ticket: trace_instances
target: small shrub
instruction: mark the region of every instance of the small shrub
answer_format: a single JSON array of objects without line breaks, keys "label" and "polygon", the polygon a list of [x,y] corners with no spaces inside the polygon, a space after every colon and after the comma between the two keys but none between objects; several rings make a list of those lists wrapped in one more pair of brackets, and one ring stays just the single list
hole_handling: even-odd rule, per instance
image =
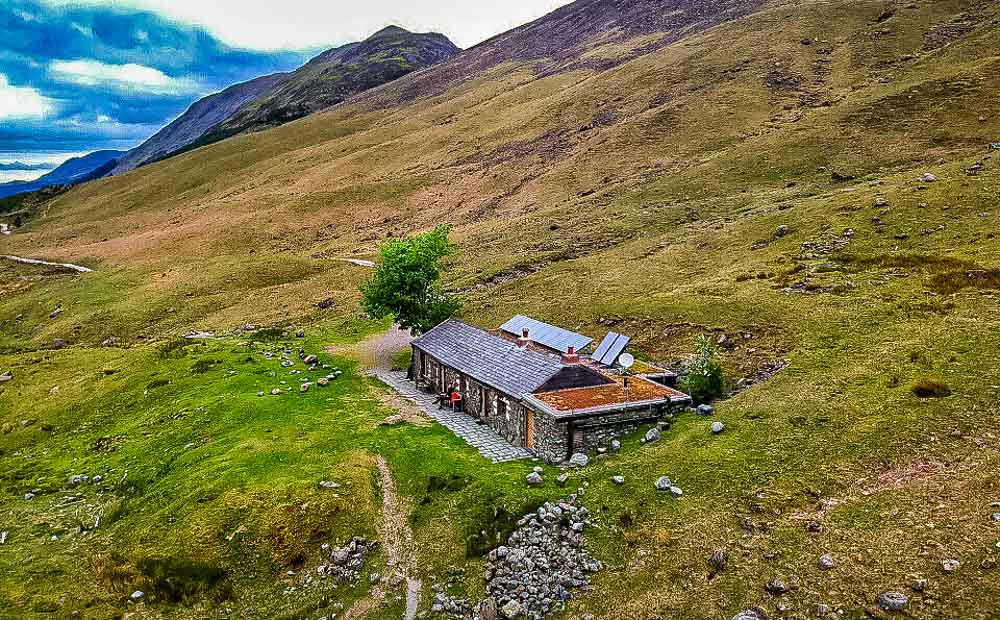
[{"label": "small shrub", "polygon": [[951,394],[951,390],[942,380],[932,377],[921,377],[914,382],[911,388],[912,393],[919,398],[933,398],[946,397]]},{"label": "small shrub", "polygon": [[193,343],[191,341],[181,338],[174,338],[160,345],[158,352],[161,359],[176,359],[184,357],[188,354],[187,348]]},{"label": "small shrub", "polygon": [[179,603],[211,592],[213,600],[222,601],[230,599],[232,595],[232,588],[225,570],[213,565],[174,557],[176,558],[141,558],[136,564],[137,569],[150,591],[159,598],[174,603]]},{"label": "small shrub", "polygon": [[680,387],[691,396],[695,403],[705,403],[724,395],[724,382],[723,371],[720,364],[716,361],[717,347],[707,335],[700,335],[696,341],[695,352],[692,357],[685,376],[680,380]]},{"label": "small shrub", "polygon": [[208,358],[203,358],[198,360],[192,365],[191,370],[192,374],[202,374],[211,370],[212,370],[215,365],[221,363],[219,360]]}]

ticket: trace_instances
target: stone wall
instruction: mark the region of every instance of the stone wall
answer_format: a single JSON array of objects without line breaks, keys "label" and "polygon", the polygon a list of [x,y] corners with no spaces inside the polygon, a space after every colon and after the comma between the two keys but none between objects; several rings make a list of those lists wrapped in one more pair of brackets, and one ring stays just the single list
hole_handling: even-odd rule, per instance
[{"label": "stone wall", "polygon": [[563,462],[568,458],[571,430],[573,434],[573,452],[593,453],[600,447],[607,447],[613,439],[617,439],[634,432],[642,426],[658,419],[669,413],[683,410],[686,405],[675,405],[659,408],[612,412],[589,418],[579,419],[572,422],[561,421],[549,414],[536,411],[534,415],[534,451],[548,462],[556,464]]},{"label": "stone wall", "polygon": [[535,411],[534,416],[534,449],[537,454],[548,462],[556,464],[565,461],[568,448],[568,431],[566,422],[559,422],[552,416],[546,413]]},{"label": "stone wall", "polygon": [[662,418],[666,414],[683,410],[686,405],[674,405],[647,409],[611,413],[587,419],[575,421],[576,441],[574,447],[574,452],[584,452],[589,453],[595,451],[600,447],[607,447],[613,439],[619,439],[637,430],[642,426]]}]

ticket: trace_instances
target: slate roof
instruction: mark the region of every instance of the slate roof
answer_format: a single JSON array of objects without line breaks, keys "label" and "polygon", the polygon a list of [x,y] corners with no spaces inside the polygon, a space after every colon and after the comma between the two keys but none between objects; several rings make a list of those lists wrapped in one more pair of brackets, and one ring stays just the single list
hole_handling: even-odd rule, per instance
[{"label": "slate roof", "polygon": [[558,357],[519,347],[515,343],[476,327],[451,318],[434,328],[412,342],[412,346],[423,351],[445,364],[485,384],[520,400],[541,386],[564,367]]},{"label": "slate roof", "polygon": [[501,330],[514,336],[521,337],[524,328],[529,330],[529,338],[535,342],[562,353],[567,353],[568,346],[573,346],[578,353],[582,351],[593,342],[589,337],[521,315],[517,315],[502,325]]}]

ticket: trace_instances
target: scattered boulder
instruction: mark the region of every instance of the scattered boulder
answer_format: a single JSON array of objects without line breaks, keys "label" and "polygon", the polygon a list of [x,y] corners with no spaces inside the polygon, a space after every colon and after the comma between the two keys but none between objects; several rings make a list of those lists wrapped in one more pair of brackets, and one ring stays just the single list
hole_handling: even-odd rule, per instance
[{"label": "scattered boulder", "polygon": [[732,620],[767,620],[767,615],[761,611],[757,610],[744,610],[733,616]]},{"label": "scattered boulder", "polygon": [[778,226],[775,230],[774,235],[775,238],[781,238],[787,235],[788,231],[788,226],[783,224]]},{"label": "scattered boulder", "polygon": [[655,484],[656,489],[659,491],[667,491],[671,490],[672,482],[668,476],[663,476],[658,478]]},{"label": "scattered boulder", "polygon": [[341,484],[336,482],[330,481],[321,481],[319,485],[321,488],[330,490],[342,488]]},{"label": "scattered boulder", "polygon": [[9,371],[7,371],[1,374],[0,375],[0,383],[4,383],[12,380],[13,378],[13,374]]},{"label": "scattered boulder", "polygon": [[66,341],[58,338],[53,341],[53,349],[59,350],[64,349],[67,345]]},{"label": "scattered boulder", "polygon": [[300,392],[308,392],[310,388],[314,385],[310,382],[305,382],[307,383],[302,383],[300,386]]},{"label": "scattered boulder", "polygon": [[765,591],[772,595],[779,596],[787,593],[790,589],[787,583],[781,579],[776,579],[765,583]]},{"label": "scattered boulder", "polygon": [[697,415],[704,416],[709,416],[714,415],[715,412],[714,407],[708,404],[702,404],[697,407],[696,411]]},{"label": "scattered boulder", "polygon": [[820,556],[819,561],[819,565],[821,569],[828,570],[834,568],[835,564],[833,557],[829,554],[825,554]]},{"label": "scattered boulder", "polygon": [[569,460],[569,465],[575,467],[586,467],[589,462],[589,458],[586,454],[582,453],[574,453]]},{"label": "scattered boulder", "polygon": [[323,377],[324,378],[320,378],[317,382],[317,385],[321,387],[326,387],[330,385],[330,379]]},{"label": "scattered boulder", "polygon": [[29,492],[24,495],[24,499],[27,501],[31,501],[32,500],[36,497],[34,493],[30,492]]},{"label": "scattered boulder", "polygon": [[915,580],[911,587],[915,592],[924,592],[928,584],[928,579],[920,578]]},{"label": "scattered boulder", "polygon": [[304,338],[305,336],[305,331],[302,329],[298,329],[295,334],[296,338]]},{"label": "scattered boulder", "polygon": [[316,573],[322,578],[330,577],[346,583],[355,583],[359,581],[367,556],[376,549],[379,544],[375,541],[369,541],[360,537],[354,537],[341,548],[332,549],[326,544],[321,548],[321,552],[328,560],[316,568]]},{"label": "scattered boulder", "polygon": [[661,433],[659,429],[654,427],[647,432],[644,438],[644,443],[651,443],[657,441],[661,438]]},{"label": "scattered boulder", "polygon": [[726,550],[721,548],[719,548],[714,550],[709,559],[709,564],[715,571],[720,572],[724,571],[726,569],[728,562],[728,556]]},{"label": "scattered boulder", "polygon": [[909,601],[907,596],[900,592],[889,591],[881,594],[878,601],[879,607],[887,611],[901,611],[907,608]]},{"label": "scattered boulder", "polygon": [[677,486],[671,486],[669,490],[672,497],[676,499],[683,496],[683,492],[681,488]]},{"label": "scattered boulder", "polygon": [[615,439],[616,440],[612,440],[610,444],[611,450],[615,451],[619,451],[621,448],[621,443],[619,440]]},{"label": "scattered boulder", "polygon": [[529,486],[538,486],[543,484],[544,480],[542,476],[537,472],[533,471],[526,476],[526,481]]},{"label": "scattered boulder", "polygon": [[950,574],[958,571],[961,566],[961,562],[957,560],[953,559],[946,559],[941,562],[941,565],[944,572]]},{"label": "scattered boulder", "polygon": [[307,356],[303,358],[303,362],[307,365],[313,365],[317,363],[319,358],[315,355],[307,355]]},{"label": "scattered boulder", "polygon": [[557,484],[561,487],[565,487],[570,479],[570,475],[567,473],[562,473],[557,478]]},{"label": "scattered boulder", "polygon": [[335,301],[331,298],[327,298],[317,304],[318,308],[324,310],[332,308],[335,304]]},{"label": "scattered boulder", "polygon": [[925,173],[920,177],[920,181],[926,183],[933,183],[938,181],[938,178],[934,175],[930,173]]},{"label": "scattered boulder", "polygon": [[130,596],[130,600],[134,601],[138,601],[142,599],[145,595],[144,591],[139,590],[135,590]]},{"label": "scattered boulder", "polygon": [[611,479],[613,483],[619,486],[623,485],[625,482],[625,477],[620,475],[616,475],[611,477]]},{"label": "scattered boulder", "polygon": [[725,429],[725,425],[721,422],[716,421],[711,426],[711,430],[712,434],[716,434],[717,435],[722,433]]},{"label": "scattered boulder", "polygon": [[278,388],[274,388],[271,392],[271,395],[276,395],[274,396],[280,395],[282,394],[282,390]]}]

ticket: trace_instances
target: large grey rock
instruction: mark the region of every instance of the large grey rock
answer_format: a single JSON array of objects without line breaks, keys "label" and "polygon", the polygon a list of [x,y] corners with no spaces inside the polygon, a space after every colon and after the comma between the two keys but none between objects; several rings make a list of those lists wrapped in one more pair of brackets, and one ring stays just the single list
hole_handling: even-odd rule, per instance
[{"label": "large grey rock", "polygon": [[620,486],[624,484],[625,482],[625,477],[620,475],[614,475],[616,476],[612,476],[612,482],[617,485]]},{"label": "large grey rock", "polygon": [[134,601],[137,601],[141,599],[145,596],[144,592],[140,590],[136,590],[131,594],[130,599]]},{"label": "large grey rock", "polygon": [[671,494],[671,496],[675,498],[679,498],[683,496],[683,492],[681,488],[677,486],[671,486],[669,490]]},{"label": "large grey rock", "polygon": [[582,453],[574,453],[569,460],[569,464],[574,467],[586,467],[589,462],[589,458],[586,454]]},{"label": "large grey rock", "polygon": [[510,600],[500,609],[504,617],[510,620],[515,620],[524,616],[525,611],[523,605],[519,602],[515,600]]},{"label": "large grey rock", "polygon": [[672,485],[672,482],[668,476],[663,476],[658,478],[655,484],[657,491],[669,491]]},{"label": "large grey rock", "polygon": [[744,610],[733,616],[732,620],[766,620],[766,616],[762,614],[755,610]]},{"label": "large grey rock", "polygon": [[721,422],[716,421],[711,426],[711,432],[714,434],[721,434],[725,429],[725,425]]},{"label": "large grey rock", "polygon": [[825,554],[820,556],[819,561],[819,565],[821,569],[828,570],[834,568],[835,564],[833,557],[829,554]]},{"label": "large grey rock", "polygon": [[13,375],[10,371],[0,374],[0,383],[2,383],[10,381],[13,379]]},{"label": "large grey rock", "polygon": [[886,611],[901,611],[906,609],[908,605],[908,597],[904,594],[900,592],[889,591],[882,593],[879,597],[879,606]]},{"label": "large grey rock", "polygon": [[715,570],[720,572],[725,570],[728,564],[728,556],[726,550],[721,548],[719,548],[714,550],[709,560],[710,566]]},{"label": "large grey rock", "polygon": [[646,443],[651,443],[656,441],[661,438],[661,433],[656,427],[649,429],[646,434],[644,439]]},{"label": "large grey rock", "polygon": [[713,406],[706,404],[701,404],[696,408],[697,415],[705,416],[709,416],[713,415],[715,411]]},{"label": "large grey rock", "polygon": [[533,471],[526,476],[526,481],[528,485],[533,486],[537,486],[542,485],[544,481],[542,477],[539,473]]},{"label": "large grey rock", "polygon": [[961,562],[957,560],[953,559],[946,559],[941,562],[941,566],[945,573],[953,573],[957,571],[961,566]]}]

